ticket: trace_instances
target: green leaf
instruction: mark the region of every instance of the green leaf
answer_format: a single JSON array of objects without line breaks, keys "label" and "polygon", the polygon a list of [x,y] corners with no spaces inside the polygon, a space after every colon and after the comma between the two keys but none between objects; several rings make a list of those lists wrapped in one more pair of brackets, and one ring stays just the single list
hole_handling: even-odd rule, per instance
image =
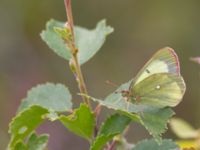
[{"label": "green leaf", "polygon": [[118,114],[114,114],[108,118],[107,119],[101,127],[99,131],[98,135],[93,143],[91,147],[91,150],[98,150],[102,149],[103,146],[109,141],[113,139],[113,137],[123,132],[124,130],[128,125],[131,121],[131,119],[130,118],[123,115]]},{"label": "green leaf", "polygon": [[33,88],[28,92],[27,96],[22,102],[20,106],[19,111],[21,111],[33,105],[39,105],[49,110],[50,111],[62,112],[70,110],[72,108],[72,104],[71,100],[72,98],[68,88],[61,84],[55,84],[57,85],[50,83],[45,83],[47,84],[39,85]]},{"label": "green leaf", "polygon": [[145,110],[153,109],[146,105],[137,104],[133,104],[133,103],[127,101],[125,97],[122,96],[121,91],[125,90],[126,91],[128,90],[130,85],[131,81],[130,81],[126,83],[121,85],[117,90],[106,97],[105,100],[100,100],[92,97],[88,97],[90,98],[94,101],[95,101],[101,104],[102,105],[112,109],[121,111],[130,113],[131,116],[131,113],[135,113],[136,114],[144,111]]},{"label": "green leaf", "polygon": [[11,140],[9,146],[10,147],[12,148],[19,140],[23,141],[25,137],[31,133],[34,129],[44,121],[44,117],[48,112],[48,110],[39,106],[31,106],[30,108],[26,109],[23,111],[19,113],[18,113],[16,117],[12,119],[11,123],[9,125],[9,132],[11,135]]},{"label": "green leaf", "polygon": [[15,145],[13,150],[44,150],[44,148],[46,148],[48,140],[49,135],[48,137],[48,135],[44,135],[38,136],[34,133],[32,133],[29,138],[26,144],[25,144],[21,141],[20,141],[17,143]]},{"label": "green leaf", "polygon": [[99,131],[99,135],[104,134],[118,133],[122,133],[127,126],[131,121],[132,120],[128,117],[123,115],[117,114],[115,114],[111,116],[104,122]]},{"label": "green leaf", "polygon": [[28,142],[27,145],[28,150],[44,150],[44,149],[47,145],[48,140],[49,136],[47,135],[43,135],[37,136],[34,132],[30,137]]},{"label": "green leaf", "polygon": [[147,112],[141,113],[141,118],[143,125],[155,139],[157,142],[161,143],[161,134],[165,132],[167,128],[167,123],[170,118],[174,115],[174,111],[170,108],[164,108],[162,109],[157,109]]},{"label": "green leaf", "polygon": [[174,141],[168,140],[164,140],[163,139],[162,144],[158,144],[155,140],[144,140],[140,142],[131,150],[179,150],[179,149],[178,145],[173,142]]},{"label": "green leaf", "polygon": [[106,25],[106,21],[104,20],[103,20],[99,22],[98,23],[95,29],[91,30],[86,29],[81,27],[76,27],[75,30],[75,35],[76,45],[79,50],[80,50],[78,54],[78,59],[79,57],[80,64],[84,64],[86,62],[95,55],[102,46],[104,43],[106,39],[106,36],[113,32],[113,28],[109,26]]},{"label": "green leaf", "polygon": [[117,134],[118,136],[118,133],[113,133],[115,134],[102,135],[98,136],[92,144],[90,148],[90,150],[101,150],[104,145],[109,141],[113,139],[113,136],[114,138]]},{"label": "green leaf", "polygon": [[48,21],[46,25],[46,29],[42,31],[41,36],[41,37],[52,50],[59,56],[67,60],[69,60],[71,57],[71,53],[69,49],[69,48],[66,47],[66,44],[62,38],[55,32],[54,28],[57,27],[63,28],[64,27],[64,23],[56,21],[52,19],[49,21]]},{"label": "green leaf", "polygon": [[169,119],[174,113],[170,108],[160,108],[142,104],[134,104],[130,102],[127,101],[125,97],[122,96],[121,91],[128,90],[129,90],[129,88],[131,81],[128,82],[120,86],[116,91],[112,93],[103,100],[95,99],[97,98],[90,97],[93,101],[97,102],[102,105],[110,109],[113,109],[118,111],[129,117],[134,121],[141,123],[150,133],[159,143],[161,139],[161,137],[160,139],[161,134],[165,132],[166,128],[166,125]]},{"label": "green leaf", "polygon": [[[110,28],[112,27],[106,25],[106,21],[102,19],[97,25],[95,29],[91,30],[76,26],[74,29],[75,31],[75,35],[76,47],[77,47],[79,51],[78,53],[78,57],[80,64],[84,64],[86,62],[96,54],[105,42],[107,35],[108,35],[113,32],[113,28]],[[53,20],[51,20],[47,23],[46,28],[46,30],[45,30],[41,33],[41,37],[54,52],[66,60],[70,60],[71,56],[71,54],[70,50],[66,45],[66,44],[63,39],[63,31],[62,34],[57,34],[54,29],[55,27],[64,28],[64,23]]]},{"label": "green leaf", "polygon": [[15,144],[14,148],[10,148],[9,150],[27,150],[26,144],[25,146],[22,141],[19,141],[19,142]]},{"label": "green leaf", "polygon": [[171,128],[173,131],[179,138],[186,139],[194,138],[198,138],[200,134],[200,131],[193,128],[190,124],[183,120],[179,118],[174,118],[170,120],[170,124]]},{"label": "green leaf", "polygon": [[73,114],[69,115],[70,116],[65,116],[63,115],[59,117],[59,119],[63,124],[66,128],[67,128],[72,132],[80,136],[89,140],[92,138],[93,133],[95,126],[96,121],[95,120],[95,116],[93,112],[91,112],[90,108],[85,104],[81,104],[79,108],[74,111]]},{"label": "green leaf", "polygon": [[116,141],[118,142],[116,149],[117,150],[132,150],[134,146],[134,144],[132,144],[128,143],[125,137],[121,137],[120,140]]}]

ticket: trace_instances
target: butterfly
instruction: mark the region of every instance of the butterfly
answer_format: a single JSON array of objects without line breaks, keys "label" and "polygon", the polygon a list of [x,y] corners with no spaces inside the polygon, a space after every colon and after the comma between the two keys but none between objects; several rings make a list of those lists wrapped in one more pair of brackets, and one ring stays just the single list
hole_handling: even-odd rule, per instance
[{"label": "butterfly", "polygon": [[166,47],[157,51],[152,57],[144,66],[135,77],[130,84],[129,88],[130,89],[121,91],[123,97],[126,97],[128,102],[130,102],[134,104],[140,104],[149,105],[162,108],[163,107],[174,107],[179,104],[182,99],[186,89],[186,86],[183,78],[180,73],[180,67],[179,60],[177,55],[173,49],[168,47]]}]

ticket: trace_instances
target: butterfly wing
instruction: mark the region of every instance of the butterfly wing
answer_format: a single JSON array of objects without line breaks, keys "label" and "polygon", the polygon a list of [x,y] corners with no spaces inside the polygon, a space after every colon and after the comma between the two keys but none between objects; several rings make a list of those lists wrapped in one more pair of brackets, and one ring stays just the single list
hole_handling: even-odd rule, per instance
[{"label": "butterfly wing", "polygon": [[154,74],[159,73],[171,73],[175,74],[180,75],[180,69],[178,57],[174,50],[172,48],[166,47],[157,51],[152,57],[144,66],[139,72],[136,76],[133,83],[132,82],[132,86],[135,85],[146,78]]},{"label": "butterfly wing", "polygon": [[181,100],[185,92],[186,87],[183,78],[179,75],[168,73],[156,73],[146,78],[134,86],[131,90],[132,97],[137,97],[140,104],[145,104],[160,107],[164,107],[168,106],[173,107],[177,105]]}]

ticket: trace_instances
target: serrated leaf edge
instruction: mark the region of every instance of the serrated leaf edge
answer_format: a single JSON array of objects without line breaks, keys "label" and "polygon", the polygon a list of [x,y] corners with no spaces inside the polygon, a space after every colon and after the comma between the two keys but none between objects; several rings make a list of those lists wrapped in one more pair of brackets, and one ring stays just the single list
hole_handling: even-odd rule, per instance
[{"label": "serrated leaf edge", "polygon": [[[159,143],[162,141],[162,137],[161,137],[163,133],[165,133],[168,128],[168,124],[170,120],[170,119],[174,114],[175,116],[175,114],[174,110],[170,116],[169,116],[167,120],[165,120],[166,124],[165,123],[163,130],[162,128],[162,132],[160,132],[160,133],[155,135],[151,132],[147,126],[146,127],[143,121],[141,116],[140,115],[141,121],[142,126],[144,126],[144,128],[148,131],[151,136],[153,136],[154,139]],[[161,138],[158,140],[156,140],[157,138]]]},{"label": "serrated leaf edge", "polygon": [[[95,117],[95,113],[91,111],[91,109],[85,104],[81,103],[79,108],[73,110],[73,114],[72,112],[71,114],[67,116],[63,115],[61,115],[56,119],[59,120],[60,120],[62,124],[62,121],[60,119],[63,117],[68,119],[72,121],[75,119],[71,117],[74,117],[74,115],[77,115],[77,111],[79,115],[81,113],[79,112],[82,107],[85,106],[89,109],[90,109],[91,114],[93,117],[94,119]],[[84,137],[85,138],[89,140],[90,140],[91,137],[86,137],[85,134],[81,134],[85,136]],[[72,132],[75,134],[77,133]],[[91,135],[92,137],[93,132]],[[94,126],[96,125],[94,124],[93,124]],[[69,130],[69,131],[73,132],[70,130]],[[82,138],[84,136],[81,136]]]},{"label": "serrated leaf edge", "polygon": [[11,120],[9,124],[9,128],[8,133],[12,134],[11,133],[11,125],[14,123],[15,119],[21,116],[28,110],[32,109],[34,107],[39,107],[43,109],[47,110],[47,115],[49,113],[48,109],[45,108],[39,105],[33,105],[29,107],[24,109],[24,110],[16,114]]},{"label": "serrated leaf edge", "polygon": [[[155,141],[156,142],[156,140],[153,139],[145,139],[140,141],[135,144],[136,147],[138,145],[144,142],[148,142],[148,141]],[[179,147],[178,144],[175,143],[172,139],[163,139],[163,141],[166,141],[166,142],[172,142],[177,145],[177,147]],[[162,144],[162,143],[158,143],[158,144]],[[175,150],[179,150],[179,149],[175,149]],[[135,148],[135,147],[134,148]],[[171,149],[172,150],[172,149]],[[174,150],[174,149],[173,149]]]},{"label": "serrated leaf edge", "polygon": [[[21,104],[26,101],[26,100],[33,90],[34,91],[36,89],[41,88],[43,86],[52,86],[56,87],[61,86],[67,91],[69,92],[70,101],[69,101],[72,108],[72,103],[71,99],[72,101],[72,96],[70,92],[68,87],[63,84],[59,83],[46,82],[46,83],[37,84],[37,85],[28,90],[28,91],[25,98],[22,99]],[[29,104],[28,108],[34,106],[39,106],[48,110],[49,111],[54,111],[54,110],[47,108],[37,104]],[[64,112],[72,112],[69,110],[65,110],[67,111],[61,111]],[[17,113],[21,112],[20,111],[20,106],[19,109],[18,108]],[[61,112],[60,110],[59,112]]]},{"label": "serrated leaf edge", "polygon": [[[96,141],[97,143],[99,139],[105,137],[109,137],[109,135],[111,139],[112,138],[118,135],[119,134],[121,133],[111,133],[113,134],[109,134],[105,135],[107,134],[102,134],[96,137],[96,138],[93,142],[90,147],[90,150],[93,150],[94,145],[95,147]],[[109,142],[111,140],[110,138]]]}]

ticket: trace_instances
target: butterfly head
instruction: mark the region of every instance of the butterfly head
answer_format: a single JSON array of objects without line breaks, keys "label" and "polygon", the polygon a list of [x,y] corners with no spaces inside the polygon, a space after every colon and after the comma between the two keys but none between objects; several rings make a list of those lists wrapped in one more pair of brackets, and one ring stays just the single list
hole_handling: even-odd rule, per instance
[{"label": "butterfly head", "polygon": [[116,94],[119,93],[123,96],[121,97],[128,97],[126,98],[130,97],[130,91],[126,90],[120,90],[122,91],[117,91],[115,92]]},{"label": "butterfly head", "polygon": [[122,97],[128,97],[126,98],[130,97],[130,91],[126,90],[123,90],[121,91]]}]

